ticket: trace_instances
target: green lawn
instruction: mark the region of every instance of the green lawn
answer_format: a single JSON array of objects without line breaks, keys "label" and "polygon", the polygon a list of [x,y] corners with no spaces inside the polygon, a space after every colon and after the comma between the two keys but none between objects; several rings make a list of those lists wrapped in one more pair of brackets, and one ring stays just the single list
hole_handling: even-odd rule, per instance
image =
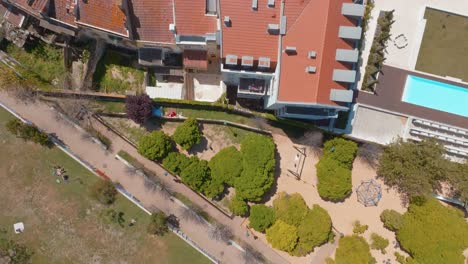
[{"label": "green lawn", "polygon": [[94,76],[94,81],[99,91],[104,92],[125,93],[125,91],[140,91],[144,81],[144,72],[136,68],[133,62],[136,58],[129,56],[125,56],[115,51],[108,49],[98,64]]},{"label": "green lawn", "polygon": [[466,82],[468,79],[468,51],[467,47],[468,39],[468,17],[466,17],[430,8],[426,8],[424,17],[427,21],[422,42],[419,53],[416,68],[417,70],[443,76],[449,76],[461,79]]},{"label": "green lawn", "polygon": [[[149,216],[122,196],[118,196],[116,202],[110,208],[123,213],[124,222],[123,226],[105,221],[100,213],[108,207],[101,205],[89,196],[89,187],[99,179],[57,148],[48,149],[32,143],[27,143],[10,135],[4,128],[5,123],[13,117],[1,108],[0,113],[0,178],[0,235],[25,245],[34,251],[33,263],[201,263],[210,263],[206,258],[172,233],[159,237],[150,236],[146,232]],[[65,168],[70,178],[70,182],[57,184],[50,171],[55,164]],[[13,233],[12,225],[19,221],[24,222],[26,228],[23,234],[17,235]],[[138,221],[132,228],[127,225],[132,217]]]}]

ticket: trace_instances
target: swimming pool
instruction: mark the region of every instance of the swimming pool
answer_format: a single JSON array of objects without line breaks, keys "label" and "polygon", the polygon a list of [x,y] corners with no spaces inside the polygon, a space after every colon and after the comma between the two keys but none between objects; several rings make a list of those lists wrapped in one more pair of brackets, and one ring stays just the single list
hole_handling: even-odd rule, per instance
[{"label": "swimming pool", "polygon": [[468,117],[468,88],[453,85],[416,76],[408,74],[403,94],[402,101],[413,104],[462,116]]}]

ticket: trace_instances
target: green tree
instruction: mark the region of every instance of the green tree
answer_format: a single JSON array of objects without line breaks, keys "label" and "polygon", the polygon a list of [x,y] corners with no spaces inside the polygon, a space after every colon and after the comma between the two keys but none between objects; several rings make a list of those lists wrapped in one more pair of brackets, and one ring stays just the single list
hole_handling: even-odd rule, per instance
[{"label": "green tree", "polygon": [[388,247],[389,243],[389,240],[375,233],[372,233],[371,236],[371,248],[374,249],[379,250],[383,253],[381,254],[386,254],[386,250],[384,250]]},{"label": "green tree", "polygon": [[167,136],[164,132],[160,131],[154,131],[142,137],[139,142],[138,147],[138,152],[142,155],[151,160],[160,160],[164,158],[168,155],[172,148],[172,144],[169,136]]},{"label": "green tree", "polygon": [[297,193],[290,195],[282,191],[278,196],[273,202],[273,207],[275,211],[275,215],[277,219],[284,221],[284,222],[297,227],[301,224],[309,209],[301,195]]},{"label": "green tree", "polygon": [[447,166],[446,173],[448,182],[455,188],[454,196],[459,196],[463,201],[468,202],[468,162],[463,163],[459,163],[447,161]]},{"label": "green tree", "polygon": [[194,161],[187,167],[182,171],[180,175],[183,181],[192,188],[197,191],[203,192],[205,187],[209,182],[210,176],[210,170],[208,166],[208,162],[204,160],[197,160],[199,161]]},{"label": "green tree", "polygon": [[331,232],[332,224],[331,218],[326,210],[318,205],[314,205],[312,209],[308,211],[306,215],[300,224],[297,229],[299,238],[298,243],[296,247],[293,252],[293,255],[300,256],[308,255],[307,254],[313,251],[312,250],[316,247],[327,242],[329,238]]},{"label": "green tree", "polygon": [[239,216],[243,216],[247,214],[249,209],[248,205],[244,199],[236,195],[236,196],[233,197],[230,203],[229,207],[232,213]]},{"label": "green tree", "polygon": [[177,127],[172,137],[176,143],[180,145],[183,149],[187,150],[191,148],[193,145],[198,144],[200,143],[202,136],[197,120],[194,118],[187,118],[182,124]]},{"label": "green tree", "polygon": [[346,168],[351,169],[353,164],[354,159],[356,155],[358,148],[357,144],[354,142],[340,137],[336,137],[329,140],[324,143],[323,152],[323,156],[328,157],[338,162],[342,166]]},{"label": "green tree", "polygon": [[365,239],[360,236],[354,235],[352,236],[345,236],[339,240],[339,245],[336,251],[335,258],[335,264],[365,264],[372,263],[373,258],[370,252],[369,246]]},{"label": "green tree", "polygon": [[113,204],[116,199],[117,193],[118,193],[113,183],[109,180],[98,180],[92,187],[91,189],[91,193],[93,197],[103,204],[108,205]]},{"label": "green tree", "polygon": [[234,186],[238,195],[250,201],[259,201],[265,193],[269,190],[272,185],[274,180],[275,160],[275,145],[272,138],[256,134],[250,134],[241,142],[242,164],[243,169],[240,177],[236,178]]},{"label": "green tree", "polygon": [[397,231],[401,226],[403,222],[403,218],[401,214],[394,210],[388,209],[386,209],[381,213],[380,218],[384,225],[384,227],[392,231]]},{"label": "green tree", "polygon": [[414,258],[407,263],[415,263],[413,262],[428,264],[445,263],[464,264],[464,259],[463,252],[468,246],[468,224],[465,220],[461,211],[453,208],[444,206],[434,198],[430,198],[424,203],[420,205],[416,204],[410,204],[407,212],[403,216],[402,224],[395,234],[402,248]]},{"label": "green tree", "polygon": [[30,124],[26,124],[17,119],[13,119],[6,123],[6,129],[11,133],[22,139],[31,141],[38,144],[45,146],[50,146],[51,142],[47,133],[41,131],[35,126]]},{"label": "green tree", "polygon": [[175,174],[178,175],[187,167],[188,167],[193,160],[190,159],[190,158],[183,154],[179,152],[170,152],[163,160],[162,164],[166,169]]},{"label": "green tree", "polygon": [[161,236],[167,233],[168,231],[167,221],[167,217],[164,213],[160,211],[152,214],[147,229],[148,233],[153,234],[157,234],[155,235]]},{"label": "green tree", "polygon": [[223,182],[231,186],[234,186],[235,180],[241,175],[242,169],[242,156],[240,152],[233,146],[227,147],[219,151],[209,162],[209,166],[211,170],[211,175],[213,179],[219,179]]},{"label": "green tree", "polygon": [[204,194],[208,197],[211,198],[217,197],[219,195],[224,192],[225,188],[224,182],[217,178],[212,178],[214,177],[210,176],[210,179],[205,182],[203,190]]},{"label": "green tree", "polygon": [[294,226],[286,223],[281,220],[277,220],[271,227],[267,229],[266,234],[267,239],[270,244],[275,248],[285,251],[290,252],[296,247],[298,239],[297,228]]},{"label": "green tree", "polygon": [[447,160],[443,159],[444,147],[433,140],[425,140],[418,142],[409,141],[405,142],[400,139],[389,145],[384,151],[380,159],[377,175],[383,179],[386,185],[397,188],[401,192],[405,194],[409,197],[413,196],[430,194],[435,189],[439,189],[439,181],[445,179],[447,164]]},{"label": "green tree", "polygon": [[339,165],[339,163],[329,157],[322,157],[316,165],[318,182],[317,187],[320,197],[326,200],[335,201],[341,201],[350,195],[352,191],[352,187],[351,170],[350,170]]},{"label": "green tree", "polygon": [[272,225],[275,221],[275,212],[273,208],[267,206],[262,204],[257,204],[259,205],[253,205],[250,210],[250,217],[249,215],[250,227],[251,227],[257,231],[262,232],[263,232]]}]

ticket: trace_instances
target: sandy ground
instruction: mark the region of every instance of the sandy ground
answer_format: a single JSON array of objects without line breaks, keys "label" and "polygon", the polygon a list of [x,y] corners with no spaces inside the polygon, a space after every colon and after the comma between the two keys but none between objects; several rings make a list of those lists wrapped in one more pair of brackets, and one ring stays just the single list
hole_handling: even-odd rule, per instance
[{"label": "sandy ground", "polygon": [[[275,134],[274,138],[278,148],[279,156],[280,174],[277,183],[277,187],[276,194],[283,191],[290,193],[300,193],[310,207],[314,204],[318,204],[328,211],[332,219],[334,227],[340,232],[346,235],[352,234],[353,227],[352,223],[357,220],[364,224],[368,225],[369,229],[365,232],[364,237],[369,241],[370,235],[375,232],[383,236],[389,240],[390,244],[385,255],[381,254],[380,251],[372,250],[372,254],[376,259],[379,264],[388,259],[395,261],[394,252],[395,235],[383,227],[379,217],[381,212],[385,209],[393,209],[403,213],[406,209],[402,204],[399,196],[395,191],[386,189],[381,181],[377,180],[382,185],[383,191],[382,198],[378,206],[374,207],[365,207],[357,201],[356,193],[354,191],[363,180],[375,179],[376,171],[359,158],[355,160],[352,173],[353,177],[353,194],[342,203],[335,203],[323,201],[319,196],[315,186],[317,182],[315,164],[319,161],[320,152],[316,146],[320,138],[315,134],[310,134],[298,140],[302,144],[295,144],[287,137]],[[286,252],[277,251],[292,263],[324,263],[324,259],[329,256],[333,256],[336,246],[328,244],[317,249],[308,256],[299,258],[289,256]],[[306,157],[303,162],[301,158],[295,159],[298,152],[295,147],[299,149],[305,148]],[[301,171],[302,163],[304,163],[300,180],[297,180],[293,173],[289,171]],[[275,197],[274,195],[266,204],[271,205]],[[265,236],[258,233],[259,239],[265,240]]]}]

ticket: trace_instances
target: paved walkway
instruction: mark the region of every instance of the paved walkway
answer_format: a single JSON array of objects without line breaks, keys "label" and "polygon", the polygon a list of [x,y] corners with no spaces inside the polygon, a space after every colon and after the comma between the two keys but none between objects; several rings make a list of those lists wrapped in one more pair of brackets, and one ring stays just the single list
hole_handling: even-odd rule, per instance
[{"label": "paved walkway", "polygon": [[[168,214],[179,216],[181,230],[200,246],[223,263],[242,263],[242,252],[235,247],[214,239],[210,237],[210,227],[204,224],[195,223],[181,217],[182,209],[179,205],[167,199],[157,191],[147,185],[142,177],[129,174],[128,170],[123,163],[115,159],[115,154],[120,150],[126,151],[149,169],[159,175],[164,175],[166,171],[156,164],[140,156],[133,147],[98,123],[93,123],[94,127],[100,131],[112,141],[112,151],[105,151],[99,146],[83,136],[82,132],[65,121],[58,118],[56,112],[47,105],[41,102],[26,105],[18,102],[13,98],[0,91],[0,101],[7,105],[21,115],[49,133],[54,133],[61,140],[76,154],[96,168],[102,171],[114,181],[119,183],[128,191],[135,196],[148,208],[156,207],[164,211]],[[241,240],[260,252],[272,263],[288,263],[267,245],[259,240],[254,240],[252,236],[246,236],[247,230],[241,226],[243,218],[237,217],[233,219],[228,218],[184,185],[173,181],[172,176],[160,176],[161,181],[172,191],[181,193],[187,197],[194,203],[203,208],[208,214],[219,222],[231,228],[236,238]]]}]

